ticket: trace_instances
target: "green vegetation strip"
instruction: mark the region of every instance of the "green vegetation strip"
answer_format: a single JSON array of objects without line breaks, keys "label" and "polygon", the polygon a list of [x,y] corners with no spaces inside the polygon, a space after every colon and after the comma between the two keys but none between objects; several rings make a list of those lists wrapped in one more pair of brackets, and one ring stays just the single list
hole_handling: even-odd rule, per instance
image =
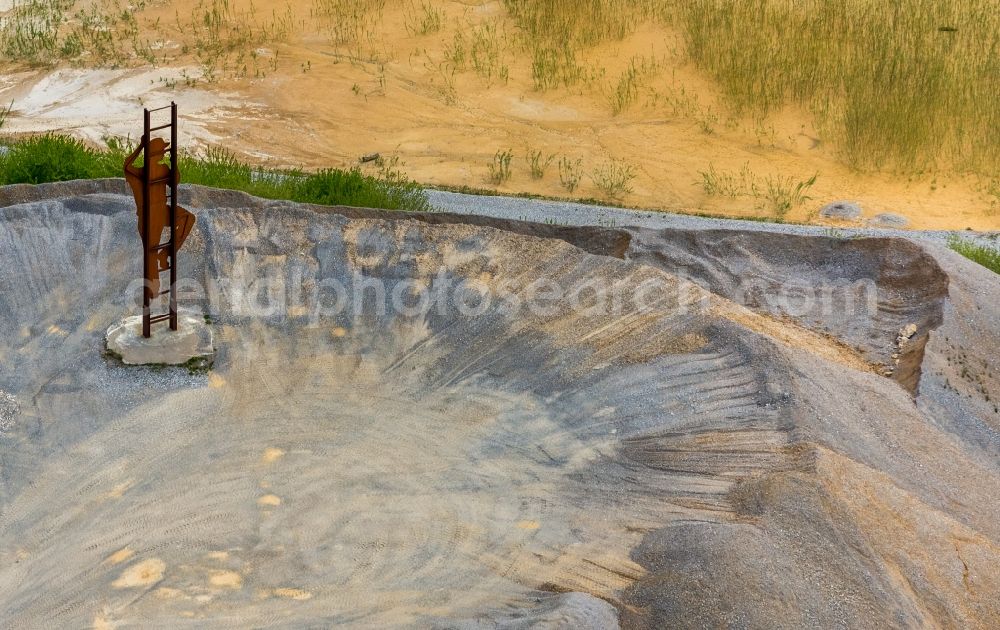
[{"label": "green vegetation strip", "polygon": [[949,242],[950,249],[1000,275],[1000,250],[994,249],[990,247],[976,244],[953,235]]},{"label": "green vegetation strip", "polygon": [[846,162],[861,169],[891,167],[909,171],[948,165],[958,170],[993,172],[1000,162],[1000,145],[991,141],[1000,120],[1000,100],[997,96],[997,79],[1000,75],[1000,14],[995,0],[898,0],[890,3],[861,0],[694,0],[678,4],[678,15],[690,57],[716,79],[734,111],[759,116],[776,112],[789,102],[801,104],[813,112],[822,131],[837,139]]},{"label": "green vegetation strip", "polygon": [[[311,172],[296,170],[262,169],[243,162],[222,149],[210,149],[204,157],[181,155],[180,166],[184,183],[243,191],[259,197],[325,205],[339,205],[397,210],[424,211],[433,210],[421,185],[409,180],[391,165],[382,165],[378,176],[367,174],[356,168],[348,170],[328,169]],[[48,134],[0,143],[0,185],[23,183],[34,184],[81,179],[122,177],[123,162],[130,149],[121,139],[109,139],[107,149],[95,149],[76,139],[62,135]]]}]

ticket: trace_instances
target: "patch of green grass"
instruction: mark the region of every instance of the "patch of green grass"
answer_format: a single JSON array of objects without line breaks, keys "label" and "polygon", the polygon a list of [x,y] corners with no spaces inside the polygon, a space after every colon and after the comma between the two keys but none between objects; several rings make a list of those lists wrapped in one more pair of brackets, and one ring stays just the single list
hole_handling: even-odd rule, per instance
[{"label": "patch of green grass", "polygon": [[977,244],[953,235],[949,240],[948,244],[949,248],[967,258],[991,270],[995,273],[1000,274],[1000,250]]},{"label": "patch of green grass", "polygon": [[746,196],[756,196],[758,191],[756,177],[751,171],[748,161],[737,174],[725,171],[718,171],[713,164],[709,164],[708,171],[700,171],[701,179],[700,184],[706,194],[712,196],[722,196],[734,198]]},{"label": "patch of green grass", "polygon": [[86,58],[89,64],[117,67],[138,59],[147,63],[155,63],[156,59],[148,42],[141,35],[141,30],[136,15],[146,7],[146,0],[141,0],[128,4],[121,0],[97,0],[77,8],[75,0],[15,0],[10,11],[0,23],[0,59],[37,65],[53,64],[62,59],[71,60]]},{"label": "patch of green grass", "polygon": [[387,0],[312,0],[312,14],[323,22],[333,45],[346,48],[346,53],[353,61],[374,62],[382,60],[386,53],[382,49],[384,43],[379,40]]},{"label": "patch of green grass", "polygon": [[289,5],[283,13],[273,11],[270,20],[258,18],[253,2],[244,8],[241,4],[224,0],[199,0],[198,4],[191,10],[183,15],[178,12],[176,16],[176,28],[178,32],[194,35],[194,42],[182,48],[183,54],[193,54],[200,66],[202,80],[212,82],[219,78],[264,77],[269,69],[272,73],[277,70],[278,58],[277,50],[270,52],[266,58],[259,53],[262,47],[284,41],[292,30],[294,19]]},{"label": "patch of green grass", "polygon": [[192,37],[194,41],[181,47],[181,56],[192,56],[202,68],[199,79],[210,82],[222,77],[264,76],[267,65],[273,72],[277,67],[277,52],[263,58],[257,51],[265,45],[281,42],[290,32],[294,21],[290,4],[284,12],[274,11],[269,18],[258,19],[253,3],[246,5],[228,0],[201,0],[186,13],[177,12],[174,25],[148,21],[139,22],[148,0],[91,0],[85,3],[74,0],[15,0],[11,9],[0,22],[0,61],[50,66],[65,60],[93,67],[127,67],[139,65],[155,65],[167,58],[172,29]]},{"label": "patch of green grass", "polygon": [[575,85],[585,77],[586,71],[577,57],[576,53],[566,41],[551,44],[535,43],[530,48],[532,76],[534,87],[538,92],[556,88],[561,86],[570,87]]},{"label": "patch of green grass", "polygon": [[503,4],[522,32],[526,41],[543,41],[547,42],[564,41],[573,49],[589,47],[606,41],[620,40],[634,32],[643,21],[662,12],[669,0],[503,0]]},{"label": "patch of green grass", "polygon": [[540,91],[552,89],[562,86],[571,87],[590,77],[579,53],[602,42],[620,40],[631,34],[644,21],[662,13],[672,0],[503,0],[503,5],[519,31],[521,45],[531,60],[531,71],[535,89]]},{"label": "patch of green grass", "polygon": [[42,63],[62,55],[64,47],[64,40],[60,38],[60,29],[68,19],[68,14],[73,4],[72,0],[29,0],[16,3],[0,25],[0,55],[6,59],[31,63]]},{"label": "patch of green grass", "polygon": [[122,165],[124,153],[116,154],[115,150],[102,151],[89,147],[79,140],[66,136],[50,134],[21,139],[9,144],[7,153],[0,155],[0,185],[22,183],[37,184],[49,182],[122,176]]},{"label": "patch of green grass", "polygon": [[788,103],[797,103],[813,111],[820,129],[839,145],[844,161],[859,169],[891,168],[912,171],[943,166],[994,173],[1000,162],[1000,144],[986,140],[994,137],[1000,115],[997,81],[1000,71],[1000,15],[995,0],[897,0],[889,3],[858,0],[692,0],[675,3],[677,24],[684,34],[688,56],[718,82],[728,104],[738,114],[759,115],[777,112]]},{"label": "patch of green grass", "polygon": [[[339,205],[400,210],[427,211],[433,210],[422,187],[406,178],[394,163],[382,164],[377,175],[366,174],[358,168],[348,170],[326,169],[313,172],[294,170],[261,169],[244,162],[222,149],[210,149],[205,156],[182,155],[180,165],[182,182],[238,190],[260,197],[326,205]],[[122,176],[124,158],[131,148],[121,139],[110,139],[106,149],[95,149],[78,140],[62,135],[49,134],[16,140],[8,144],[8,152],[0,156],[0,185],[21,183],[36,184],[49,182]]]},{"label": "patch of green grass", "polygon": [[504,51],[506,47],[506,35],[499,20],[492,20],[471,28],[471,42],[469,50],[469,59],[475,73],[491,84],[495,79],[505,84],[509,81],[509,67],[504,61]]}]

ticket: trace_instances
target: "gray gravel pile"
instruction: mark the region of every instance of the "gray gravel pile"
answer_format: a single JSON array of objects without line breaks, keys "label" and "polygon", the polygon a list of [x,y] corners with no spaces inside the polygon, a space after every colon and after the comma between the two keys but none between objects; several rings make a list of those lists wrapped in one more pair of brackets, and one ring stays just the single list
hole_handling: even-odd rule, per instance
[{"label": "gray gravel pile", "polygon": [[[218,354],[208,374],[167,367],[130,368],[101,353],[106,326],[136,309],[138,263],[134,208],[112,181],[0,189],[0,389],[19,402],[16,421],[0,438],[0,617],[11,627],[145,626],[502,628],[825,627],[990,627],[1000,616],[1000,331],[996,275],[935,244],[941,239],[873,230],[842,240],[821,230],[630,213],[554,204],[585,227],[516,221],[528,201],[434,196],[459,206],[481,201],[485,217],[454,213],[406,214],[260,200],[238,193],[185,186],[182,201],[199,219],[182,255],[183,306],[200,309],[212,324]],[[817,286],[839,304],[859,290],[854,309],[802,309],[789,299]],[[539,290],[539,278],[567,291]],[[602,301],[602,288],[625,298]]]}]

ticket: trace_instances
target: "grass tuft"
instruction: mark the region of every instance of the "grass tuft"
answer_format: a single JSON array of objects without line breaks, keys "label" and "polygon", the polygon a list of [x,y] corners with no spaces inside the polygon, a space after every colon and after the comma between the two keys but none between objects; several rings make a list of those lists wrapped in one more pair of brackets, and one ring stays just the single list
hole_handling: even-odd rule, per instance
[{"label": "grass tuft", "polygon": [[498,150],[495,154],[492,161],[489,165],[489,179],[493,184],[498,185],[505,183],[511,178],[512,172],[511,165],[513,157],[513,152],[509,149],[504,150]]},{"label": "grass tuft", "polygon": [[2,129],[13,108],[13,100],[6,106],[0,107],[0,129]]},{"label": "grass tuft", "polygon": [[541,150],[529,150],[526,157],[529,167],[532,179],[538,180],[543,179],[548,168],[555,159],[555,154],[544,155]]},{"label": "grass tuft", "polygon": [[644,57],[636,56],[631,59],[628,66],[611,90],[609,97],[613,115],[617,116],[626,110],[638,99],[641,89],[648,78],[658,70],[658,66],[655,60],[649,60]]},{"label": "grass tuft", "polygon": [[815,183],[818,178],[818,173],[806,180],[797,181],[791,176],[784,177],[774,176],[766,178],[764,198],[779,218],[784,218],[790,210],[812,199],[806,193]]},{"label": "grass tuft", "polygon": [[568,156],[563,156],[558,163],[560,182],[561,186],[571,194],[577,189],[582,178],[582,159],[571,160]]},{"label": "grass tuft", "polygon": [[411,0],[405,16],[405,26],[409,35],[426,35],[439,32],[441,30],[444,19],[444,11],[434,6],[434,4],[425,0],[420,3],[419,7]]},{"label": "grass tuft", "polygon": [[1000,250],[977,244],[953,235],[949,240],[948,244],[949,248],[963,256],[989,269],[995,273],[1000,274]]},{"label": "grass tuft", "polygon": [[621,199],[626,195],[634,191],[631,184],[635,177],[634,167],[622,160],[612,160],[594,169],[592,176],[595,185],[608,199]]}]

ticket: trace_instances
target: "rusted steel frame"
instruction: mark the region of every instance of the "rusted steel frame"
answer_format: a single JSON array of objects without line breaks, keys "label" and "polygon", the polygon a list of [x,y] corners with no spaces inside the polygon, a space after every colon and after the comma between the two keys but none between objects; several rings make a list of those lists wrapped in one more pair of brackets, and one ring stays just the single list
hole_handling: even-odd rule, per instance
[{"label": "rusted steel frame", "polygon": [[[152,324],[167,320],[171,330],[176,331],[178,327],[178,316],[176,287],[177,283],[177,271],[176,267],[177,251],[176,231],[178,186],[179,182],[178,158],[177,107],[173,101],[169,107],[171,111],[171,123],[155,127],[151,127],[151,113],[168,109],[164,107],[152,110],[144,109],[143,156],[142,182],[143,194],[141,213],[143,224],[143,310],[142,325],[144,338],[150,338]],[[167,243],[160,243],[160,234],[151,234],[151,208],[152,186],[168,184],[170,192],[169,219],[169,239]],[[150,179],[151,164],[149,151],[153,132],[167,127],[171,129],[169,173],[166,178]],[[155,258],[150,255],[158,253],[164,249],[169,249],[169,289],[154,296],[151,287],[155,277],[158,281],[160,271]],[[169,292],[169,311],[166,315],[151,316],[151,301]]]},{"label": "rusted steel frame", "polygon": [[171,102],[170,182],[169,240],[170,246],[169,326],[171,330],[176,331],[178,327],[177,300],[176,288],[177,280],[177,243],[176,238],[177,204],[179,177],[178,146],[177,117],[177,107],[175,102]]},{"label": "rusted steel frame", "polygon": [[148,339],[151,335],[152,272],[151,268],[150,247],[151,238],[150,229],[150,165],[149,152],[151,131],[150,118],[150,113],[149,109],[144,109],[144,129],[142,141],[143,147],[143,165],[142,172],[143,198],[142,203],[143,239],[143,311],[142,320],[143,336]]}]

